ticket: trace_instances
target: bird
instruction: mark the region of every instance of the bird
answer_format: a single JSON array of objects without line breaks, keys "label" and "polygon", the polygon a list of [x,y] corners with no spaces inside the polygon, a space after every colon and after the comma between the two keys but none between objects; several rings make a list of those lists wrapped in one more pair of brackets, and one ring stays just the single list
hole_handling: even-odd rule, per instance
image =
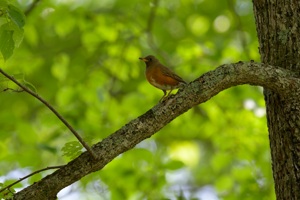
[{"label": "bird", "polygon": [[[152,55],[147,55],[149,56],[143,57],[138,58],[146,63],[146,69],[145,73],[147,81],[152,85],[157,88],[162,90],[164,94],[162,98],[161,97],[160,102],[162,102],[169,96],[172,91],[173,90],[181,87],[187,84],[181,77],[176,74],[171,70],[162,64],[160,62],[156,57]],[[167,94],[166,90],[169,90],[169,93]]]}]

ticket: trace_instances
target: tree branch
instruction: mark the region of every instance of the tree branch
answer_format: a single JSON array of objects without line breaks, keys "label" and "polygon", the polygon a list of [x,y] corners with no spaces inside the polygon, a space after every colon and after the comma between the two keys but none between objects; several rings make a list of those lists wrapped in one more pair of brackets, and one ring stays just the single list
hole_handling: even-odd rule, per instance
[{"label": "tree branch", "polygon": [[65,125],[73,134],[85,148],[93,157],[95,160],[97,157],[96,155],[88,145],[81,137],[76,131],[52,106],[45,100],[37,94],[24,85],[19,82],[12,76],[11,76],[5,72],[0,68],[0,73],[2,74],[17,85],[23,90],[40,101],[41,102],[53,112]]},{"label": "tree branch", "polygon": [[208,100],[222,91],[228,88],[238,85],[246,84],[262,86],[284,95],[288,96],[291,91],[300,86],[300,81],[295,73],[290,71],[268,65],[252,62],[240,62],[233,64],[229,64],[223,65],[212,71],[206,73],[189,84],[175,95],[164,102],[158,104],[139,117],[133,120],[111,135],[93,146],[93,150],[98,156],[98,160],[94,160],[86,151],[75,159],[63,167],[34,184],[15,194],[14,199],[56,199],[56,194],[62,189],[89,174],[101,169],[107,164],[120,154],[129,150],[142,141],[151,136],[177,117],[195,106]]}]

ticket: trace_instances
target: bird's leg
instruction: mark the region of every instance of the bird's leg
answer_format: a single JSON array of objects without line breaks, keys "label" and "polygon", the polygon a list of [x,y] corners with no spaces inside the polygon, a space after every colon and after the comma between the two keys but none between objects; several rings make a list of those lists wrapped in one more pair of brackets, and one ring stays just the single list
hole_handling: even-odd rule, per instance
[{"label": "bird's leg", "polygon": [[165,90],[162,90],[164,93],[163,97],[161,98],[159,102],[163,102],[164,99],[166,95],[167,94]]},{"label": "bird's leg", "polygon": [[169,97],[170,93],[171,95],[172,90],[170,90],[167,95],[166,97]]}]

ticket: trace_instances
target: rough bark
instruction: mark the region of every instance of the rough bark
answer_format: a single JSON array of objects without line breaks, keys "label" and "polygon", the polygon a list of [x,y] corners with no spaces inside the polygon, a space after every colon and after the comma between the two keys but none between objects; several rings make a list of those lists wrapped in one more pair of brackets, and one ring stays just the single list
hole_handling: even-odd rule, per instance
[{"label": "rough bark", "polygon": [[[95,160],[86,152],[60,169],[36,183],[15,194],[14,199],[36,199],[34,200],[56,199],[56,195],[60,190],[87,175],[101,169],[114,158],[120,154],[130,149],[143,140],[150,137],[174,119],[194,106],[204,102],[208,100],[222,91],[230,87],[243,84],[259,85],[267,88],[284,97],[289,95],[289,90],[300,88],[300,79],[297,78],[297,74],[287,70],[253,62],[246,63],[240,62],[239,63],[224,65],[217,68],[216,70],[208,72],[189,84],[172,97],[165,102],[158,104],[141,116],[133,120],[111,135],[102,141],[93,146],[93,150],[98,155],[98,160]],[[291,135],[291,130],[288,135]]]},{"label": "rough bark", "polygon": [[[287,95],[266,89],[264,90],[267,112],[267,117],[271,150],[273,174],[275,185],[276,196],[278,200],[287,199],[300,199],[300,135],[299,131],[300,125],[300,88],[294,87],[287,88]],[[259,41],[261,58],[262,62],[288,69],[296,73],[300,72],[300,19],[300,0],[284,0],[280,1],[268,0],[254,0],[254,13],[256,21],[257,31]]]}]

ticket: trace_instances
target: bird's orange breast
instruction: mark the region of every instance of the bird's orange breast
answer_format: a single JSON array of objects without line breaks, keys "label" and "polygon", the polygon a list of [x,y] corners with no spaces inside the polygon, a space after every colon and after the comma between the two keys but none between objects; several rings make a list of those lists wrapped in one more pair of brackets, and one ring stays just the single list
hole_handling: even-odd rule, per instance
[{"label": "bird's orange breast", "polygon": [[165,90],[170,90],[178,88],[179,85],[179,81],[174,78],[171,77],[164,74],[162,70],[162,68],[153,66],[146,69],[146,77],[149,83],[154,86],[160,89]]}]

